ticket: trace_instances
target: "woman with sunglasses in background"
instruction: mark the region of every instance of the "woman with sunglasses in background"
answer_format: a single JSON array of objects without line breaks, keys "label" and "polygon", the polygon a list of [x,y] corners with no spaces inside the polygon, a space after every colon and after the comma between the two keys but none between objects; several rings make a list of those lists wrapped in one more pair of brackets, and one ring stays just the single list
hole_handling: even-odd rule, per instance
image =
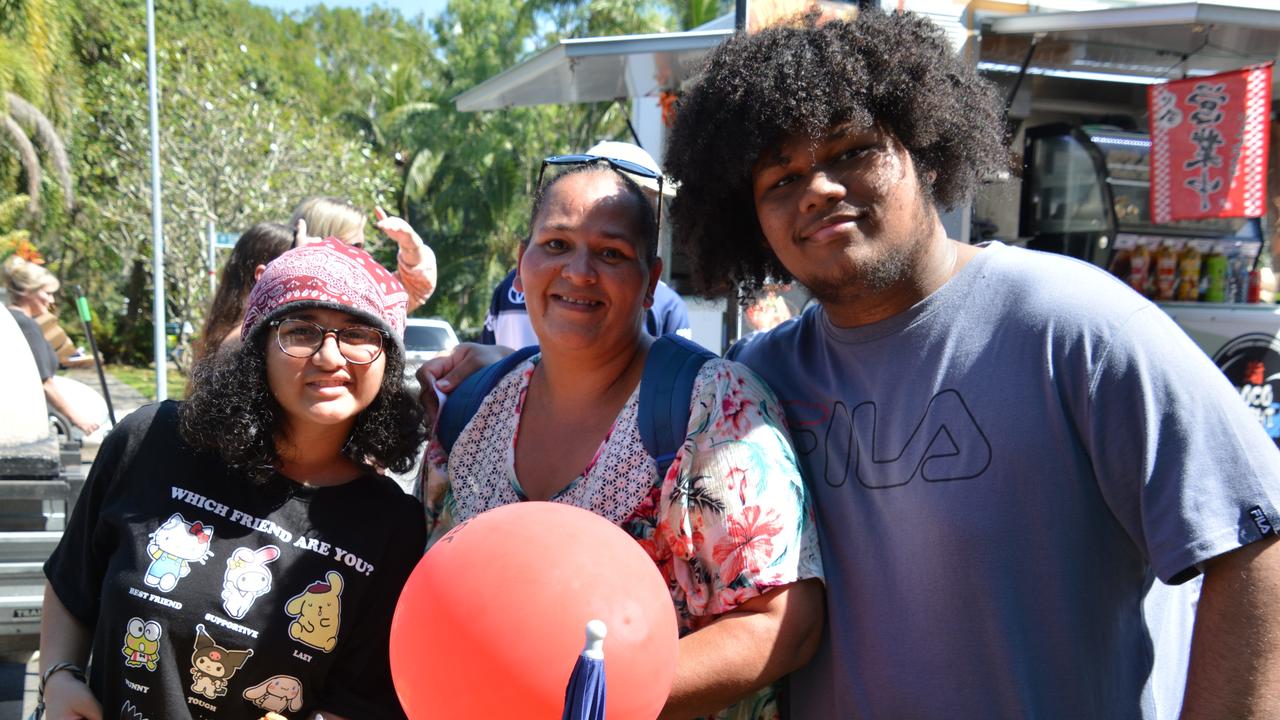
[{"label": "woman with sunglasses in background", "polygon": [[51,718],[260,718],[272,711],[292,717],[403,718],[391,683],[388,656],[389,628],[395,601],[426,540],[421,506],[379,470],[407,471],[423,436],[421,408],[404,391],[402,375],[406,295],[399,283],[363,251],[330,239],[286,252],[268,266],[248,297],[241,346],[209,355],[194,369],[189,399],[147,406],[128,416],[104,441],[59,547],[48,562],[40,654],[43,701]]},{"label": "woman with sunglasses in background", "polygon": [[91,416],[76,406],[68,396],[63,394],[55,374],[59,365],[58,356],[43,334],[36,320],[49,313],[60,284],[57,278],[43,267],[14,254],[4,262],[3,271],[10,312],[22,331],[34,358],[47,404],[51,410],[61,414],[86,435],[94,432],[99,426]]},{"label": "woman with sunglasses in background", "polygon": [[613,521],[642,544],[668,583],[682,635],[676,679],[663,717],[775,718],[774,681],[806,662],[816,649],[823,616],[821,566],[808,502],[775,398],[749,370],[718,358],[705,362],[694,381],[687,438],[663,477],[644,447],[638,428],[639,386],[653,339],[643,325],[662,266],[657,254],[657,211],[629,175],[653,171],[615,159],[584,155],[551,158],[542,167],[559,173],[534,196],[529,236],[520,249],[516,289],[522,292],[542,349],[497,381],[446,453],[438,439],[431,444],[427,495],[434,537],[488,509],[525,500],[547,500],[583,507]]}]

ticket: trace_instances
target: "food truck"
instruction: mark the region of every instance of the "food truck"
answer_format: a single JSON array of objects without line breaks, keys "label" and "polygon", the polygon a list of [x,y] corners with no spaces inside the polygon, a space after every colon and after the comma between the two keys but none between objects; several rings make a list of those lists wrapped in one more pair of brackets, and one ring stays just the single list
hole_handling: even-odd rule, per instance
[{"label": "food truck", "polygon": [[[1260,287],[1270,265],[1268,237],[1273,236],[1276,198],[1275,138],[1260,150],[1272,156],[1271,191],[1259,216],[1170,221],[1156,218],[1152,199],[1153,143],[1149,131],[1148,90],[1172,80],[1206,78],[1198,87],[1221,87],[1218,74],[1260,64],[1272,75],[1280,52],[1280,10],[1192,2],[1063,13],[992,14],[977,22],[976,62],[1008,93],[1011,125],[1017,128],[1014,145],[1021,153],[1021,177],[1002,186],[988,185],[974,203],[975,228],[1039,249],[1067,254],[1104,267],[1159,304],[1221,368],[1273,438],[1280,442],[1280,339],[1280,310]],[[1273,82],[1263,121],[1273,125],[1279,84]],[[1195,157],[1174,157],[1173,164],[1195,165]],[[1159,159],[1167,169],[1171,158]]]}]

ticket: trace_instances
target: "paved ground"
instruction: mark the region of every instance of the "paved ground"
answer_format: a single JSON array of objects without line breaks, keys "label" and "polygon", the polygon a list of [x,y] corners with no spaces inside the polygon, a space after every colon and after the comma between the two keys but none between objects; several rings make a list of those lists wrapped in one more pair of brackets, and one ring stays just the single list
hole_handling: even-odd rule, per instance
[{"label": "paved ground", "polygon": [[[28,717],[34,708],[38,683],[38,658],[35,653],[39,639],[32,637],[0,637],[0,720],[22,720]],[[107,375],[107,383],[117,420],[149,401],[136,390]],[[95,368],[69,370],[62,374],[72,379],[82,382],[101,394],[101,385]],[[87,438],[82,450],[83,471],[87,472],[105,431],[100,431]]]}]

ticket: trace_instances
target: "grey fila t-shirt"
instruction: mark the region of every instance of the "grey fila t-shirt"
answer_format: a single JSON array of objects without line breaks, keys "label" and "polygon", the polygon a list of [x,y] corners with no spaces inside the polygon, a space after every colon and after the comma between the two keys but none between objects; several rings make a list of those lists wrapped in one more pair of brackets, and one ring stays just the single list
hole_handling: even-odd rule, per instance
[{"label": "grey fila t-shirt", "polygon": [[783,405],[817,515],[828,590],[828,627],[817,658],[791,678],[791,718],[1172,718],[1180,702],[1191,616],[1186,599],[1156,583],[1168,597],[1142,604],[1156,578],[1177,584],[1197,575],[1197,564],[1261,537],[1280,504],[1280,455],[1220,372],[1161,310],[1100,270],[1074,260],[997,244],[988,245],[940,290],[900,315],[866,327],[835,328],[820,307],[733,348],[728,356],[749,365],[773,387]]}]

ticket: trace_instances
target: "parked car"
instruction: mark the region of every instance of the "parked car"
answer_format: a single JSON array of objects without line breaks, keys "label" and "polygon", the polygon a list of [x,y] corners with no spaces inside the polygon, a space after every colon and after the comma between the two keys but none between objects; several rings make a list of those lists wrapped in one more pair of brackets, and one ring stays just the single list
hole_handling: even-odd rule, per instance
[{"label": "parked car", "polygon": [[458,343],[458,339],[451,325],[446,321],[439,319],[408,318],[405,330],[405,378],[411,378],[421,364],[437,356],[451,351]]}]

